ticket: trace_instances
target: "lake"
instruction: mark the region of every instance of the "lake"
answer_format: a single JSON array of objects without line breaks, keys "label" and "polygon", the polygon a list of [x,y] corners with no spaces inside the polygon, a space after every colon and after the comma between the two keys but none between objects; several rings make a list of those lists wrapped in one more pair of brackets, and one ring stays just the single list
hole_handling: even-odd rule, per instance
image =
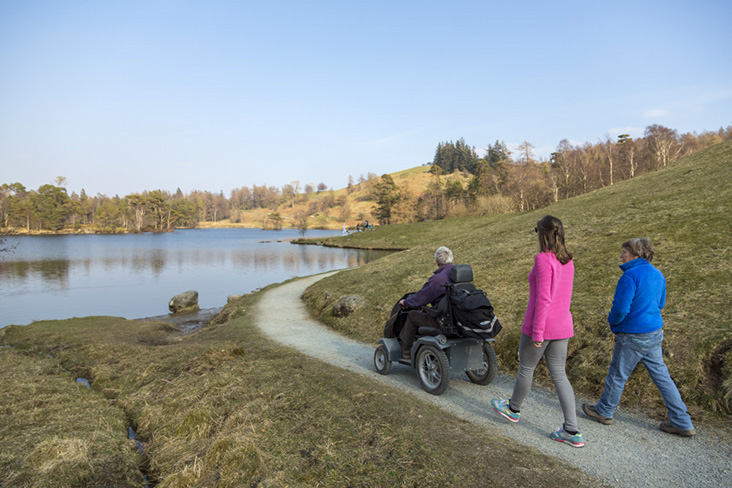
[{"label": "lake", "polygon": [[[168,233],[150,234],[22,236],[7,236],[5,245],[16,246],[14,252],[0,255],[0,326],[29,324],[33,321],[99,315],[119,316],[131,319],[166,315],[168,302],[173,296],[188,290],[198,290],[200,309],[222,308],[230,294],[240,295],[295,277],[304,276],[361,265],[389,253],[382,251],[350,250],[308,245],[294,245],[287,241],[302,236],[299,230],[266,231],[259,229],[186,229]],[[306,237],[338,235],[340,231],[307,230]]]}]

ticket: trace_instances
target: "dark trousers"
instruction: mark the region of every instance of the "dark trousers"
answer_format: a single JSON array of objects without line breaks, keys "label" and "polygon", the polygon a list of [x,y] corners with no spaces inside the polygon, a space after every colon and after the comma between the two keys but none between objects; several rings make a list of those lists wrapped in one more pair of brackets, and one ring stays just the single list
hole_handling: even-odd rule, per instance
[{"label": "dark trousers", "polygon": [[421,308],[409,311],[404,325],[399,335],[401,340],[403,349],[410,349],[412,346],[419,327],[431,327],[441,330],[440,321],[440,313],[428,307],[421,307]]}]

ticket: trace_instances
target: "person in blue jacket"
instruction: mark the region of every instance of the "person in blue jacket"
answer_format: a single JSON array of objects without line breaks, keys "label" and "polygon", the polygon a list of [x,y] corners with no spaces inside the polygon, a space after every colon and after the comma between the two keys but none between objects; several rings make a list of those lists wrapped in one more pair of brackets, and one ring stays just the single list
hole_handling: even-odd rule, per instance
[{"label": "person in blue jacket", "polygon": [[662,346],[663,335],[661,309],[665,306],[666,294],[666,281],[662,273],[651,264],[654,253],[650,240],[646,238],[634,238],[622,243],[621,266],[623,273],[618,282],[608,320],[611,330],[617,337],[602,396],[596,405],[583,404],[582,408],[585,414],[603,424],[608,425],[613,423],[613,417],[628,378],[639,362],[644,364],[652,380],[659,390],[667,408],[670,422],[661,422],[660,429],[666,432],[686,437],[693,437],[696,433],[686,407],[663,359]]}]

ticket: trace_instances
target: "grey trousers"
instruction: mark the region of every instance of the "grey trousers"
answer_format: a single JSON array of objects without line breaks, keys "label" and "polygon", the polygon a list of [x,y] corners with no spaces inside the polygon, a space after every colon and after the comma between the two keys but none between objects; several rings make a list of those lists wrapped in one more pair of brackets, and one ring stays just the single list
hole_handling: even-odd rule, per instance
[{"label": "grey trousers", "polygon": [[534,371],[543,355],[556,388],[560,404],[564,414],[564,429],[571,431],[578,431],[575,398],[573,389],[566,375],[565,369],[567,353],[568,339],[544,341],[541,347],[535,347],[531,338],[522,332],[519,347],[519,372],[515,382],[513,393],[509,403],[514,409],[519,410],[532,385]]}]

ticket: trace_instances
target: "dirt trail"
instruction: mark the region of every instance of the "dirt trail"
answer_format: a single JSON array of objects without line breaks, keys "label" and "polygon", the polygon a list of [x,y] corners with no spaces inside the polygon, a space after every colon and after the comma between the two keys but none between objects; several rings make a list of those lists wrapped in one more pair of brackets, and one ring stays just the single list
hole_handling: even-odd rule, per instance
[{"label": "dirt trail", "polygon": [[548,434],[562,425],[562,415],[555,393],[546,389],[534,387],[524,402],[521,420],[515,425],[498,416],[490,407],[491,398],[510,398],[514,378],[499,374],[490,386],[473,385],[462,375],[454,376],[447,391],[442,396],[434,396],[422,391],[415,371],[396,362],[387,376],[376,374],[373,365],[374,344],[365,344],[341,336],[310,319],[300,298],[307,286],[333,273],[304,278],[269,290],[260,299],[256,312],[258,327],[273,339],[311,357],[371,378],[418,397],[459,417],[505,437],[507,442],[528,446],[559,459],[615,486],[630,487],[689,487],[732,486],[732,446],[729,439],[701,430],[695,438],[688,439],[663,433],[658,427],[658,422],[645,417],[617,411],[615,425],[605,426],[588,419],[581,411],[581,398],[577,405],[580,428],[586,444],[584,448],[576,449],[549,439]]}]

